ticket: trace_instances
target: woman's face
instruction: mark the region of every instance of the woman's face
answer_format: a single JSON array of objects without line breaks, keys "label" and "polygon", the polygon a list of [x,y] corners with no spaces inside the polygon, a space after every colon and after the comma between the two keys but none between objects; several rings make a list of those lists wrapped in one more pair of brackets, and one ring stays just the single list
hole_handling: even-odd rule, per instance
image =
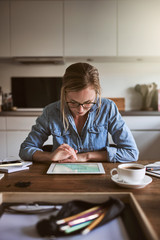
[{"label": "woman's face", "polygon": [[[92,87],[88,87],[84,89],[79,91],[73,92],[67,92],[66,95],[66,101],[71,112],[73,116],[73,117],[84,116],[90,109],[95,101],[96,95],[95,91]],[[79,105],[82,104],[84,105]]]}]

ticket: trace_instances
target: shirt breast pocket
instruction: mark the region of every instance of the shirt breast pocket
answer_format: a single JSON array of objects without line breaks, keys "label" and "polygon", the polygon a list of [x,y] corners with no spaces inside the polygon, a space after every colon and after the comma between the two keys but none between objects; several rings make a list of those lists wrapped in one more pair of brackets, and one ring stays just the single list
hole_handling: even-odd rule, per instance
[{"label": "shirt breast pocket", "polygon": [[105,149],[105,148],[108,144],[108,127],[107,125],[103,125],[101,126],[92,126],[92,127],[88,129],[89,135],[89,143],[91,149],[92,147],[92,150],[101,150]]},{"label": "shirt breast pocket", "polygon": [[67,131],[53,130],[52,129],[51,133],[53,137],[53,150],[57,149],[59,146],[65,143],[69,145],[70,145],[71,139],[71,135],[69,131],[65,132]]}]

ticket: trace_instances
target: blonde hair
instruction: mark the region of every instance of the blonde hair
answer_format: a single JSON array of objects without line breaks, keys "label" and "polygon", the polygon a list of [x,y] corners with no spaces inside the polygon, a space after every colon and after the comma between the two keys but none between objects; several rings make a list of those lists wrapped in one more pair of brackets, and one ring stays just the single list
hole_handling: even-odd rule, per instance
[{"label": "blonde hair", "polygon": [[63,121],[63,123],[65,130],[67,130],[69,126],[69,123],[66,114],[66,108],[68,107],[66,101],[66,92],[70,92],[75,91],[73,92],[79,91],[86,88],[90,86],[92,86],[95,91],[97,99],[99,96],[99,104],[97,114],[98,114],[100,109],[101,103],[101,89],[99,79],[99,74],[97,69],[93,66],[87,63],[76,63],[71,65],[67,68],[63,77],[61,91],[61,109]]}]

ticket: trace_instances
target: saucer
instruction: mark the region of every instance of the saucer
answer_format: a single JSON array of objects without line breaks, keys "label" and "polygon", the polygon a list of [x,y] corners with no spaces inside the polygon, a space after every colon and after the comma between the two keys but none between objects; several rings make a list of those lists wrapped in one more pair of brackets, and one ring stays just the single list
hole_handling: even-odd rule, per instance
[{"label": "saucer", "polygon": [[119,174],[116,174],[111,177],[112,181],[119,185],[119,186],[127,188],[132,188],[134,189],[143,188],[152,182],[152,178],[149,176],[145,175],[144,179],[140,182],[138,183],[129,183],[122,181],[124,180],[119,180],[118,175]]}]

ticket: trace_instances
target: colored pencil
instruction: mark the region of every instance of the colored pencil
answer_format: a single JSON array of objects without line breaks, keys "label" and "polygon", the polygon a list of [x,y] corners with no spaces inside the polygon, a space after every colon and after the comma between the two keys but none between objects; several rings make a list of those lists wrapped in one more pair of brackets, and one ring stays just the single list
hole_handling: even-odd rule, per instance
[{"label": "colored pencil", "polygon": [[93,220],[91,220],[86,222],[73,226],[74,227],[70,227],[64,231],[66,232],[64,233],[70,233],[81,229],[87,226],[92,223]]},{"label": "colored pencil", "polygon": [[94,214],[90,215],[89,215],[85,217],[78,218],[74,220],[67,222],[66,225],[62,225],[60,228],[60,230],[64,231],[70,227],[74,226],[78,224],[92,220],[93,220],[98,217],[99,217],[99,215],[103,212],[101,211],[98,212]]},{"label": "colored pencil", "polygon": [[86,217],[79,218],[68,222],[68,225],[71,226],[82,223],[87,221],[92,220],[98,217],[99,217],[100,213],[98,214],[97,212],[96,214],[90,215]]},{"label": "colored pencil", "polygon": [[87,234],[92,230],[102,221],[105,216],[107,210],[106,210],[95,220],[86,228],[82,231],[83,236],[84,235]]},{"label": "colored pencil", "polygon": [[78,214],[76,214],[72,216],[62,219],[56,221],[57,224],[60,225],[68,222],[72,220],[76,219],[80,217],[85,217],[83,216],[89,214],[90,215],[94,212],[102,208],[100,206],[96,206],[94,207],[89,209],[82,212]]},{"label": "colored pencil", "polygon": [[146,170],[149,171],[156,171],[160,170],[160,166],[155,166],[153,167],[147,167]]}]

